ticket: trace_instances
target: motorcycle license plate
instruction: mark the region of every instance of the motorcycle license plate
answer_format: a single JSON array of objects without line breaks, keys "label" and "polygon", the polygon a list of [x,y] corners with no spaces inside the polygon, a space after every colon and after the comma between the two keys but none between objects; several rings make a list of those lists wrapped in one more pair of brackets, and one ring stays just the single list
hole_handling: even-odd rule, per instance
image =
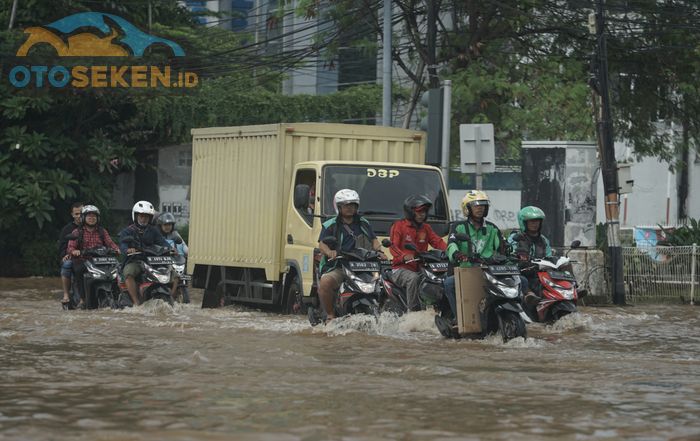
[{"label": "motorcycle license plate", "polygon": [[350,261],[348,266],[350,270],[355,271],[368,271],[379,272],[380,268],[379,262],[368,262],[354,261]]},{"label": "motorcycle license plate", "polygon": [[117,264],[117,259],[113,257],[95,257],[90,260],[95,264],[100,265],[114,264]]},{"label": "motorcycle license plate", "polygon": [[160,265],[164,265],[173,264],[173,260],[172,257],[168,256],[148,256],[146,261],[150,264]]},{"label": "motorcycle license plate", "polygon": [[549,273],[552,279],[562,280],[569,281],[575,281],[575,277],[571,274],[567,272],[561,271],[550,271]]},{"label": "motorcycle license plate", "polygon": [[494,275],[519,275],[520,271],[517,265],[489,265],[489,271]]},{"label": "motorcycle license plate", "polygon": [[440,272],[447,271],[448,267],[448,263],[446,262],[438,262],[434,263],[429,263],[428,266],[432,271],[436,272]]}]

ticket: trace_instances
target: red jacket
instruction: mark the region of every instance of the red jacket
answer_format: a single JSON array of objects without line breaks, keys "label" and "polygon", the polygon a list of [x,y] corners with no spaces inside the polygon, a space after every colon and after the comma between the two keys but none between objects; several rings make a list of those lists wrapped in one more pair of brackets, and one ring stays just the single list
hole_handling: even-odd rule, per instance
[{"label": "red jacket", "polygon": [[[418,271],[418,262],[404,263],[404,256],[428,251],[429,245],[436,249],[445,250],[447,246],[443,239],[434,232],[428,223],[424,223],[418,226],[413,222],[407,219],[403,219],[394,223],[391,228],[390,235],[390,239],[392,243],[390,250],[393,257],[392,264],[393,269],[403,268],[413,271]],[[417,250],[416,252],[405,249],[404,246],[409,243],[414,244]]]}]

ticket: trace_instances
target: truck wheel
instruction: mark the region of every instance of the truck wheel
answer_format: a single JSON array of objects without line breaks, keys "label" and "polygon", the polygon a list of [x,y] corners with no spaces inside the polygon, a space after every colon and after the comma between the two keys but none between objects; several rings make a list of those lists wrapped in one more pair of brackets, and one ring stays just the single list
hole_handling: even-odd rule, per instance
[{"label": "truck wheel", "polygon": [[283,312],[287,314],[305,314],[303,303],[301,299],[302,294],[301,291],[301,284],[298,276],[295,275],[289,283],[285,292],[283,307]]}]

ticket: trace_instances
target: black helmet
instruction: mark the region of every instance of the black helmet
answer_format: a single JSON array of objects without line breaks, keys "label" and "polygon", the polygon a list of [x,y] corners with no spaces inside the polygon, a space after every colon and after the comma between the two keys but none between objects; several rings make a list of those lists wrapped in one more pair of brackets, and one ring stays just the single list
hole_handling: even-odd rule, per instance
[{"label": "black helmet", "polygon": [[158,218],[157,223],[158,225],[171,224],[175,224],[176,222],[175,218],[173,214],[168,212],[166,212],[161,214]]},{"label": "black helmet", "polygon": [[405,199],[403,207],[404,211],[405,217],[410,220],[415,221],[415,209],[419,207],[425,206],[428,212],[432,206],[432,202],[427,196],[423,195],[411,195]]}]

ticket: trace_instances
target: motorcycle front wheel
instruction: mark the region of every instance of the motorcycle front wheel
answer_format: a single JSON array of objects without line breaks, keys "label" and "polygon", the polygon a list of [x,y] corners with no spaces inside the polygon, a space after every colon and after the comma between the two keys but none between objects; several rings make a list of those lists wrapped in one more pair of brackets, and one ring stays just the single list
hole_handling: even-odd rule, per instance
[{"label": "motorcycle front wheel", "polygon": [[497,315],[499,328],[504,343],[514,338],[521,337],[525,339],[527,338],[527,333],[525,323],[520,315],[511,311],[503,311]]}]

